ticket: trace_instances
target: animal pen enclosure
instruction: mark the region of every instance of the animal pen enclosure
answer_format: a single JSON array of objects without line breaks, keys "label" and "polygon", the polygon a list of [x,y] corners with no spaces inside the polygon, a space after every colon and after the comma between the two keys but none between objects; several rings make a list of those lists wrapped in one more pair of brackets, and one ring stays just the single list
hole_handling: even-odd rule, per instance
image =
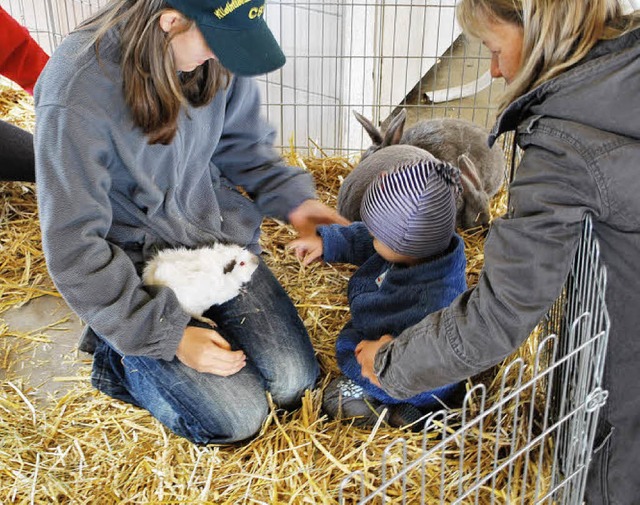
[{"label": "animal pen enclosure", "polygon": [[[609,325],[604,300],[606,279],[589,220],[562,296],[520,351],[485,376],[470,381],[463,408],[430,415],[421,434],[380,426],[368,431],[324,419],[319,409],[320,388],[307,396],[300,412],[282,416],[274,411],[260,437],[246,446],[230,448],[199,448],[168,433],[146,413],[104,397],[82,382],[51,408],[42,412],[31,404],[28,392],[6,379],[0,399],[0,503],[174,502],[222,503],[581,503],[598,413],[607,396],[600,386]],[[488,76],[488,56],[480,45],[464,38],[454,19],[454,0],[393,2],[387,1],[286,2],[273,0],[267,4],[266,18],[289,60],[283,69],[260,78],[265,113],[278,130],[277,145],[290,162],[300,164],[315,173],[322,199],[334,206],[339,182],[370,142],[352,114],[353,109],[382,125],[401,108],[407,109],[409,123],[432,117],[460,117],[488,127],[494,119],[493,100],[502,87]],[[332,344],[348,310],[343,293],[350,270],[322,265],[303,272],[297,262],[282,249],[291,236],[282,224],[267,223],[265,249],[271,266],[292,295],[318,351],[325,378],[336,372]],[[48,53],[54,50],[67,32],[105,2],[92,0],[0,0],[0,5],[27,27]],[[22,215],[14,213],[33,191],[6,185],[2,226],[22,226],[25,219],[37,219],[32,207]],[[466,237],[471,284],[482,262],[480,232]],[[28,279],[25,284],[54,289],[43,280]],[[496,215],[505,207],[497,198],[494,207]],[[509,143],[505,143],[505,157],[513,157]],[[5,326],[3,336],[16,335]]]}]

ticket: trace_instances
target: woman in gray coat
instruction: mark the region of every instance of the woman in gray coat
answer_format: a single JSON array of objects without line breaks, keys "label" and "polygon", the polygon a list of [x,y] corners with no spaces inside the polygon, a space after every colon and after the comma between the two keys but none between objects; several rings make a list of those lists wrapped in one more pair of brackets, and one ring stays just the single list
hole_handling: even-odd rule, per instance
[{"label": "woman in gray coat", "polygon": [[[285,165],[272,147],[274,132],[261,116],[258,87],[250,77],[282,67],[285,58],[263,19],[264,1],[179,0],[114,0],[64,40],[51,59],[36,85],[36,174],[43,247],[50,274],[61,294],[87,326],[80,348],[94,353],[92,383],[104,393],[147,409],[174,432],[197,443],[226,443],[246,439],[258,433],[269,411],[266,391],[281,408],[297,407],[305,390],[314,386],[319,370],[312,345],[296,309],[279,282],[262,261],[241,294],[204,312],[218,326],[206,327],[193,320],[170,288],[144,285],[140,276],[147,261],[164,248],[194,248],[232,242],[258,254],[261,222],[264,215],[287,220],[302,234],[315,233],[316,223],[346,222],[316,199],[312,178],[306,171]],[[210,264],[219,281],[236,263]]]},{"label": "woman in gray coat", "polygon": [[640,452],[640,270],[638,263],[640,238],[640,11],[624,15],[621,4],[614,0],[461,0],[457,14],[465,31],[480,38],[492,54],[491,74],[506,79],[507,86],[498,121],[488,141],[492,144],[501,133],[513,130],[524,153],[510,187],[510,203],[507,215],[494,221],[485,245],[485,265],[477,286],[458,297],[449,307],[431,315],[393,339],[385,336],[376,341],[365,341],[354,351],[366,377],[395,397],[402,398],[466,378],[495,365],[513,352],[524,340],[559,295],[570,268],[585,215],[591,214],[608,274],[607,304],[612,323],[603,384],[610,394],[601,416],[587,487],[587,503],[631,504],[640,501],[640,467],[637,463]]}]

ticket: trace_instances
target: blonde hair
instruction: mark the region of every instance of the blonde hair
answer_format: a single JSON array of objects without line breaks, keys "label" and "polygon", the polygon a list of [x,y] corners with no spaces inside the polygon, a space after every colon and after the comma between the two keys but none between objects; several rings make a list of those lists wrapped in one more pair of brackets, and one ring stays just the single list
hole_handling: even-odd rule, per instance
[{"label": "blonde hair", "polygon": [[620,0],[460,0],[457,6],[457,18],[464,31],[480,39],[487,30],[486,22],[506,22],[523,28],[522,67],[506,88],[499,105],[499,113],[518,97],[560,74],[580,61],[600,40],[613,39],[640,26],[640,10],[624,16]]},{"label": "blonde hair", "polygon": [[178,30],[169,35],[160,28],[159,17],[169,8],[163,0],[113,0],[100,11],[79,26],[78,30],[95,30],[91,42],[98,56],[101,41],[110,30],[117,29],[120,36],[120,65],[122,73],[124,98],[131,112],[135,124],[147,135],[149,144],[169,144],[175,136],[181,108],[189,104],[196,107],[208,104],[219,90],[227,86],[230,80],[230,73],[216,61],[210,59],[190,73],[178,73],[170,46],[172,37],[191,28],[193,21],[189,20]]}]

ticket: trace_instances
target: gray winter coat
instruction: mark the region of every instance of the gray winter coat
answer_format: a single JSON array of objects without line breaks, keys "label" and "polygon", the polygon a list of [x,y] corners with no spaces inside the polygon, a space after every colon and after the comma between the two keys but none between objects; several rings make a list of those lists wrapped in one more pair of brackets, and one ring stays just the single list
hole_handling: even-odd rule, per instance
[{"label": "gray winter coat", "polygon": [[[51,278],[69,305],[94,332],[108,340],[120,353],[172,360],[189,318],[168,287],[151,293],[142,284],[140,273],[142,264],[156,249],[169,246],[196,246],[221,241],[237,243],[258,252],[259,229],[263,215],[285,219],[290,211],[307,199],[316,198],[311,175],[305,171],[284,165],[272,146],[275,131],[261,118],[259,92],[253,79],[233,78],[229,88],[219,92],[208,106],[185,110],[179,120],[177,135],[169,145],[150,145],[141,130],[134,126],[123,97],[118,42],[112,33],[102,42],[100,63],[92,48],[86,49],[90,32],[72,33],[57,49],[41,75],[36,88],[36,130],[35,137],[37,188],[44,251]],[[251,198],[244,197],[235,187],[243,187]],[[91,350],[91,342],[84,339],[82,347]]]},{"label": "gray winter coat", "polygon": [[525,151],[510,188],[510,206],[506,217],[494,221],[485,244],[485,265],[477,286],[458,297],[449,307],[423,319],[377,352],[374,369],[384,389],[393,396],[405,398],[479,373],[510,355],[527,337],[559,295],[571,265],[585,215],[593,214],[595,233],[601,245],[601,257],[608,271],[606,302],[612,323],[603,386],[611,392],[601,417],[597,452],[588,482],[588,503],[640,504],[640,264],[640,29],[615,40],[601,42],[580,64],[518,99],[500,117],[490,141],[503,132],[515,129],[517,142]]}]

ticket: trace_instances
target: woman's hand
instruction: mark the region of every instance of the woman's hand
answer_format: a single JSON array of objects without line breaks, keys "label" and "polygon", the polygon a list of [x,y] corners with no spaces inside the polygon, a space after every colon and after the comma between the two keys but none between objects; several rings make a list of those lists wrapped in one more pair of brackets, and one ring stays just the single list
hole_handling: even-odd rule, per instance
[{"label": "woman's hand", "polygon": [[187,325],[177,349],[176,356],[182,363],[199,372],[215,374],[221,376],[229,376],[235,374],[246,365],[246,357],[243,351],[232,351],[229,343],[215,330]]},{"label": "woman's hand", "polygon": [[377,377],[374,372],[374,365],[376,353],[385,344],[393,340],[392,335],[385,335],[377,340],[363,340],[356,346],[355,355],[357,361],[361,367],[361,374],[376,386],[381,387],[381,385]]},{"label": "woman's hand", "polygon": [[347,219],[340,215],[334,210],[317,200],[307,200],[289,213],[288,220],[302,238],[308,237],[316,235],[316,226],[326,224],[334,224],[349,225],[350,223]]},{"label": "woman's hand", "polygon": [[288,249],[294,249],[296,253],[297,258],[303,260],[303,265],[307,266],[312,262],[321,259],[323,254],[323,242],[321,237],[316,234],[314,235],[297,239],[290,242],[287,246]]}]

